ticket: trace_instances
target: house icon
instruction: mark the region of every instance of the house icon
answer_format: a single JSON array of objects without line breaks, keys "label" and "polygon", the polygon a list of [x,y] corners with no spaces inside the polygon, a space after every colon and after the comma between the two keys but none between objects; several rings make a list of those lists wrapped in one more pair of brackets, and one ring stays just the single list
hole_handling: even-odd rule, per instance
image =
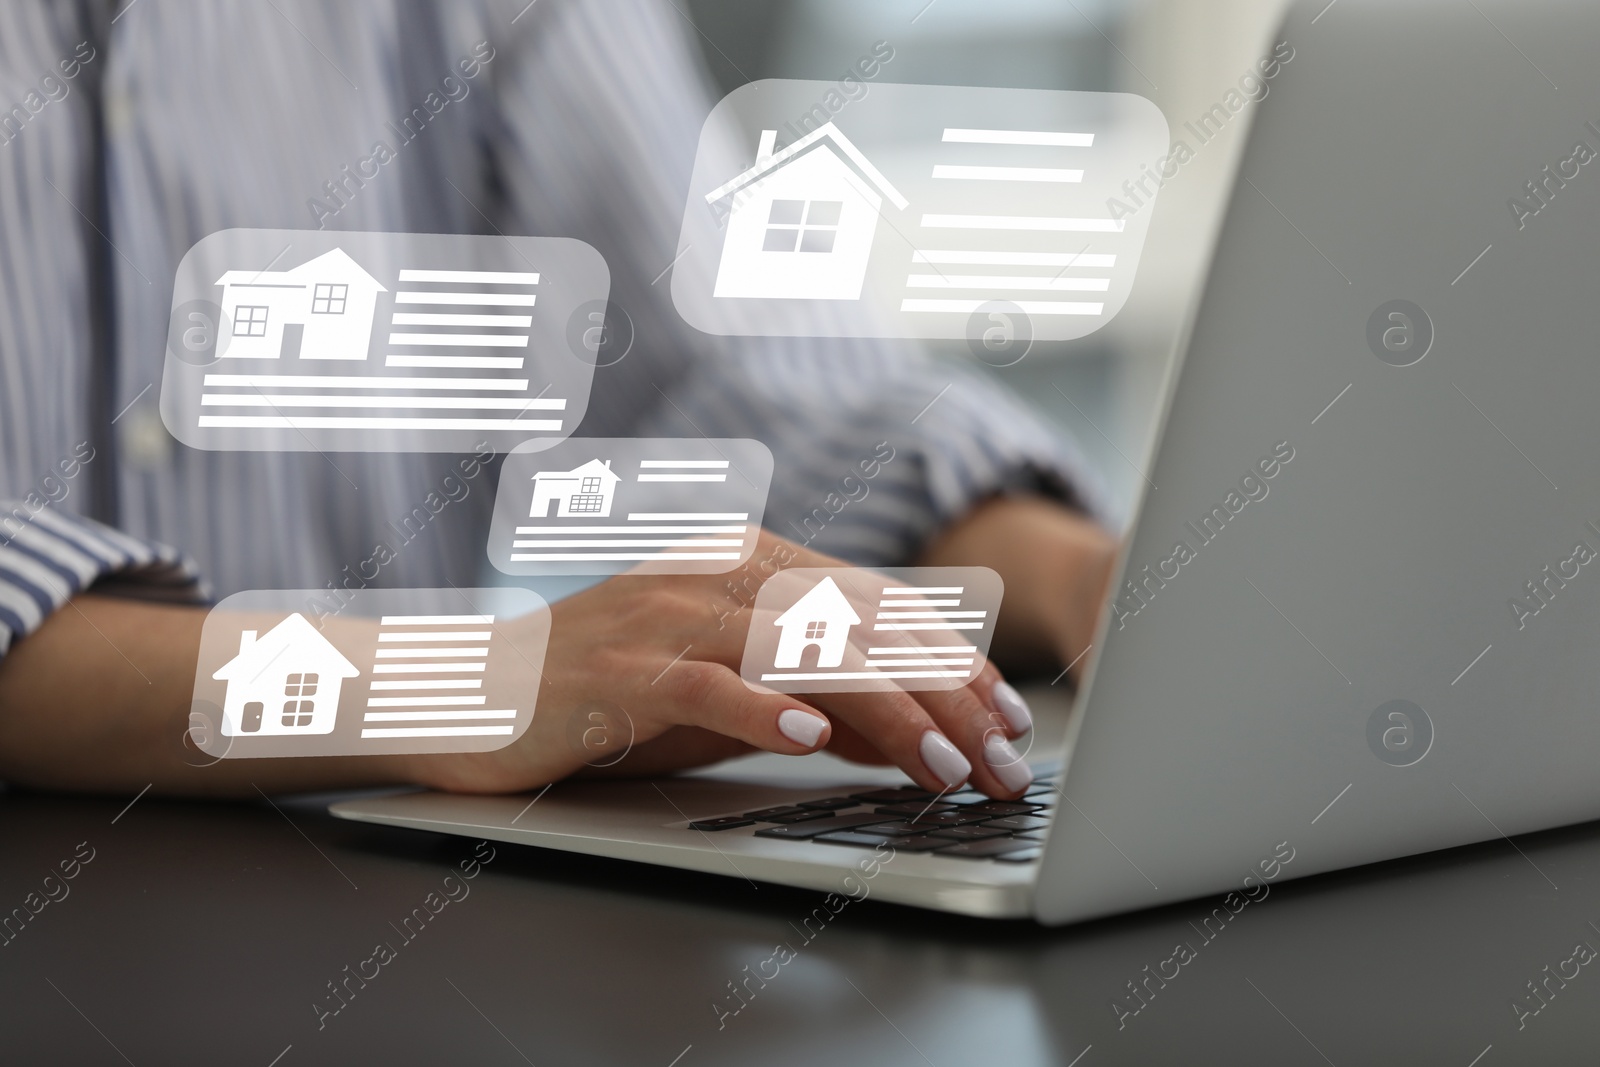
[{"label": "house icon", "polygon": [[303,326],[299,350],[299,358],[315,360],[366,360],[378,293],[388,290],[342,250],[337,248],[289,270],[280,272],[239,270],[226,271],[214,284],[223,286],[222,308],[225,322],[231,322],[231,331],[222,358],[280,359],[286,326]]},{"label": "house icon", "polygon": [[831,121],[827,123],[774,154],[776,130],[762,130],[755,165],[705,196],[709,205],[730,197],[727,229],[714,290],[714,297],[860,300],[883,199],[887,197],[901,211],[910,203]]},{"label": "house icon", "polygon": [[621,477],[611,470],[610,460],[593,459],[569,471],[543,471],[535,474],[533,499],[529,514],[536,519],[549,517],[550,504],[557,503],[556,517],[580,516],[607,517],[610,513],[616,486]]},{"label": "house icon", "polygon": [[851,628],[862,621],[831,577],[825,577],[773,622],[782,630],[773,667],[780,669],[800,668],[804,651],[814,644],[818,650],[816,668],[823,669],[840,667]]},{"label": "house icon", "polygon": [[343,680],[361,673],[302,614],[292,614],[259,638],[254,630],[241,631],[239,653],[211,677],[228,683],[224,702],[222,732],[223,736],[252,736],[326,734],[333,731]]}]

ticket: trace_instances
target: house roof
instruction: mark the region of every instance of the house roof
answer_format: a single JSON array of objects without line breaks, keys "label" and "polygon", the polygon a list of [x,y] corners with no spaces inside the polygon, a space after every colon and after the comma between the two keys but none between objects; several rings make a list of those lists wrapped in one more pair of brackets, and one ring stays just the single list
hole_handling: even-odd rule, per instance
[{"label": "house roof", "polygon": [[774,625],[783,626],[820,620],[847,622],[851,625],[859,624],[861,620],[830,575],[825,577],[774,620]]},{"label": "house roof", "polygon": [[[709,205],[776,170],[826,140],[832,143],[822,148],[837,148],[864,177],[901,210],[909,207],[909,202],[846,136],[830,121],[779,151],[758,159],[753,166],[707,194],[704,198]],[[769,139],[763,137],[763,145]]]},{"label": "house roof", "polygon": [[340,677],[356,677],[361,672],[343,656],[336,647],[300,613],[290,615],[266,633],[248,642],[248,630],[241,638],[241,652],[211,676],[217,680],[238,680],[253,681],[270,668],[275,668],[275,675],[308,671]]},{"label": "house roof", "polygon": [[611,469],[609,460],[593,459],[569,471],[544,471],[538,472],[532,477],[536,481],[541,478],[578,478],[585,475],[609,477],[612,481],[621,481],[620,476]]},{"label": "house roof", "polygon": [[387,291],[383,285],[340,248],[336,248],[286,271],[273,272],[269,271],[231,270],[224,273],[214,284],[219,285],[239,285],[282,286],[286,284],[303,286],[333,278],[344,279],[370,288],[374,291]]}]

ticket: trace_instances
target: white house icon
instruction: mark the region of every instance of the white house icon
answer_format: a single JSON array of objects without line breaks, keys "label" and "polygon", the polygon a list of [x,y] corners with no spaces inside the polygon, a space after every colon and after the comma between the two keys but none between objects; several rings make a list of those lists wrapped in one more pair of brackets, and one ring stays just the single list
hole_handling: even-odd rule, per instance
[{"label": "white house icon", "polygon": [[327,734],[333,731],[343,680],[361,673],[302,614],[292,614],[260,638],[254,630],[241,631],[239,654],[212,675],[214,679],[228,682],[223,711],[222,734],[228,736]]},{"label": "white house icon", "polygon": [[714,290],[714,297],[858,300],[861,296],[883,197],[903,211],[910,203],[831,121],[774,154],[776,131],[762,130],[755,165],[706,195],[708,205],[731,197],[725,238]]},{"label": "white house icon", "polygon": [[817,669],[838,668],[842,663],[850,628],[862,621],[831,577],[825,577],[773,622],[782,630],[773,667],[780,669],[799,668],[805,650],[814,644],[818,650]]},{"label": "white house icon", "polygon": [[548,518],[551,503],[557,504],[556,517],[579,516],[607,517],[610,513],[616,486],[621,477],[611,470],[610,460],[593,459],[569,471],[545,471],[534,474],[534,494],[529,517]]},{"label": "white house icon", "polygon": [[315,360],[366,360],[378,293],[387,290],[341,249],[336,248],[289,270],[280,272],[239,270],[226,271],[214,284],[223,286],[222,307],[225,321],[231,323],[230,336],[221,358],[279,359],[282,353],[285,326],[302,325],[299,358]]}]

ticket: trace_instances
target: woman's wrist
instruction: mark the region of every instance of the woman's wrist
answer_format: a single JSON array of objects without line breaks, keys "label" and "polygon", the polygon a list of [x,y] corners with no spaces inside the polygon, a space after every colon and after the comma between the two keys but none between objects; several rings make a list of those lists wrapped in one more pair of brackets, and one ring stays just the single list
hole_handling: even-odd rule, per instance
[{"label": "woman's wrist", "polygon": [[996,655],[1004,664],[1044,669],[1074,660],[1091,642],[1118,545],[1111,534],[1085,516],[1039,497],[996,497],[982,503],[932,541],[917,561],[920,566],[985,566],[999,573],[1007,589],[996,634]]}]

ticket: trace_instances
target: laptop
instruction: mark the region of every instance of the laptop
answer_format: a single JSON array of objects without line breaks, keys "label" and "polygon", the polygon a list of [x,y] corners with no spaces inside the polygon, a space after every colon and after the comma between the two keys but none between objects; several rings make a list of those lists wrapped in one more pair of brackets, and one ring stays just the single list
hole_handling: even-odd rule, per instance
[{"label": "laptop", "polygon": [[[1252,123],[1202,294],[1183,331],[1135,524],[1073,708],[1057,690],[1028,691],[1042,721],[1029,751],[1038,781],[1018,805],[994,805],[974,793],[929,798],[895,775],[816,757],[758,757],[659,782],[559,782],[543,795],[488,797],[413,793],[336,803],[338,817],[633,860],[845,894],[862,884],[875,898],[970,915],[1064,923],[1218,893],[1230,915],[1291,878],[1600,818],[1600,299],[1600,75],[1589,44],[1600,37],[1600,10],[1589,1],[1313,0],[1292,5],[1275,38],[1294,52],[1250,109]],[[1196,146],[1188,115],[1168,115],[1174,138]],[[1164,224],[1157,210],[1146,262],[1160,258]],[[1239,101],[1219,84],[1219,109]]]}]

